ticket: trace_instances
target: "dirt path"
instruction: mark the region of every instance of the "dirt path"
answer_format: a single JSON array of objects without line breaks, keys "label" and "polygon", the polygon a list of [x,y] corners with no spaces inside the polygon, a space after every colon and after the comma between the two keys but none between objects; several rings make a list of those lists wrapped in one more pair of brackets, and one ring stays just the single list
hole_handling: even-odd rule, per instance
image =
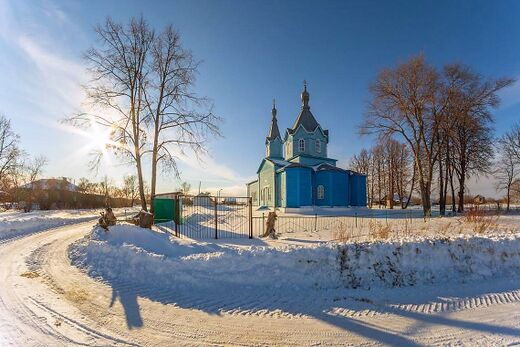
[{"label": "dirt path", "polygon": [[[520,295],[514,282],[462,286],[458,288],[422,290],[412,288],[374,293],[345,290],[345,297],[329,297],[324,293],[323,304],[307,305],[312,298],[300,297],[296,291],[293,298],[276,297],[272,288],[268,288],[262,293],[241,292],[235,293],[220,293],[216,287],[214,296],[178,298],[173,292],[154,292],[154,286],[138,288],[115,281],[110,284],[96,281],[70,265],[67,250],[70,244],[81,238],[90,231],[92,222],[59,228],[25,237],[0,245],[0,345],[104,345],[334,345],[430,345],[434,344],[501,345],[520,341]],[[272,296],[272,304],[265,308],[266,296]]]}]

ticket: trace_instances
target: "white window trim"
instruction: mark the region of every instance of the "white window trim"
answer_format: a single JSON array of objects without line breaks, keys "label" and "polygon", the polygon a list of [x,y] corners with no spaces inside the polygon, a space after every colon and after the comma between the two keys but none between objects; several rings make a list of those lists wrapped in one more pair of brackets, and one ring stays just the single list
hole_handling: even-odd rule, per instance
[{"label": "white window trim", "polygon": [[299,139],[298,142],[298,148],[300,153],[304,153],[305,151],[305,140],[303,139]]},{"label": "white window trim", "polygon": [[316,148],[316,152],[319,153],[321,153],[321,140],[317,139],[315,143]]}]

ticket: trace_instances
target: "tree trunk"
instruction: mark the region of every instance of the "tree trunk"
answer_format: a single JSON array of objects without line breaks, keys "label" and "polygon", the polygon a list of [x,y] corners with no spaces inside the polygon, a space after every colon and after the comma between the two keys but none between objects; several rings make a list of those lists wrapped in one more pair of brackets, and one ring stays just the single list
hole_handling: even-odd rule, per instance
[{"label": "tree trunk", "polygon": [[426,182],[422,182],[421,185],[421,196],[423,208],[423,216],[426,217],[431,217],[432,213],[431,208],[431,191]]},{"label": "tree trunk", "polygon": [[408,198],[404,207],[404,209],[408,208],[409,204],[410,203],[414,188],[415,182],[416,170],[415,163],[413,167],[413,172],[411,186],[410,191],[408,197]]},{"label": "tree trunk", "polygon": [[464,200],[465,188],[464,190],[465,184],[465,175],[466,174],[462,173],[461,174],[459,177],[459,186],[458,199],[459,199],[458,203],[458,207],[457,211],[460,213],[464,212]]},{"label": "tree trunk", "polygon": [[[140,154],[139,155],[136,161],[137,171],[139,183],[139,191],[141,202],[141,206],[142,210],[147,211],[147,206],[146,197],[144,189],[144,183],[142,171],[142,166]],[[137,148],[137,152],[139,153],[139,151]]]},{"label": "tree trunk", "polygon": [[452,212],[456,212],[456,202],[454,185],[453,178],[453,170],[451,170],[450,173],[450,186],[452,201]]},{"label": "tree trunk", "polygon": [[[158,127],[158,120],[159,118],[157,116],[156,123],[156,129],[154,133],[154,139],[152,155],[152,161],[151,163],[152,167],[151,188],[151,198],[153,199],[155,195],[156,191],[157,172],[158,156],[158,139],[159,133],[157,129]],[[150,207],[150,211],[152,214],[154,213],[153,202]]]},{"label": "tree trunk", "polygon": [[443,188],[444,186],[444,182],[442,160],[439,160],[439,207],[440,213],[443,217],[445,215],[446,203],[446,197],[445,197]]},{"label": "tree trunk", "polygon": [[506,211],[509,212],[510,210],[510,184],[507,189],[507,206]]}]

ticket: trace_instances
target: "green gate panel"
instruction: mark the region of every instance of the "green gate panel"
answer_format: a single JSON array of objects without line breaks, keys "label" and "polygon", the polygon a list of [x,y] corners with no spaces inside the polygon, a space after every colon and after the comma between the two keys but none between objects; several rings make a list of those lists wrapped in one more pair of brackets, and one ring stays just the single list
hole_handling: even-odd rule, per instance
[{"label": "green gate panel", "polygon": [[173,221],[175,217],[176,213],[176,207],[175,200],[171,199],[153,199],[154,213],[154,223],[160,223],[164,222]]}]

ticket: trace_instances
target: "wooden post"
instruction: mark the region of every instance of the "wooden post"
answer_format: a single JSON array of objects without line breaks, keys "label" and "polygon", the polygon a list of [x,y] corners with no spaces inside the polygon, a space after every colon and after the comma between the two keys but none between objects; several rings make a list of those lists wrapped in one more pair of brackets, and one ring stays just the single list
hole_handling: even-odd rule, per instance
[{"label": "wooden post", "polygon": [[252,239],[253,237],[253,229],[252,212],[252,199],[251,196],[248,200],[249,208],[249,239]]},{"label": "wooden post", "polygon": [[355,214],[355,227],[357,228],[358,227],[357,218],[357,211]]},{"label": "wooden post", "polygon": [[316,212],[315,216],[314,227],[314,231],[317,231],[317,217],[318,219],[317,214]]}]

